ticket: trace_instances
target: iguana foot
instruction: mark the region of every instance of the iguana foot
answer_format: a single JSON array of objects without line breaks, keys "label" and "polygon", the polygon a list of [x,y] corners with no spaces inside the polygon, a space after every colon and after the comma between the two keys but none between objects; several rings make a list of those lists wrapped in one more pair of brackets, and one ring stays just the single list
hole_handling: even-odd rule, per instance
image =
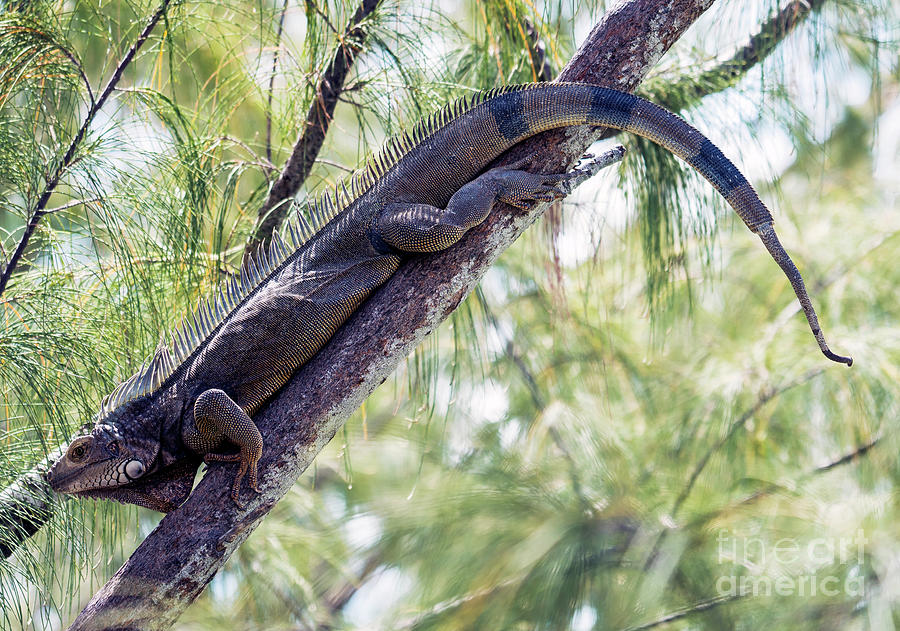
[{"label": "iguana foot", "polygon": [[579,161],[584,163],[569,172],[558,174],[532,174],[523,171],[515,174],[514,178],[509,178],[504,190],[498,196],[499,200],[522,210],[529,210],[539,203],[556,201],[567,196],[580,184],[594,175],[601,169],[618,160],[624,155],[624,148],[617,147],[596,158],[590,153],[584,155]]},{"label": "iguana foot", "polygon": [[259,454],[254,458],[252,454],[247,450],[242,448],[241,453],[237,454],[220,454],[212,453],[204,455],[204,461],[207,465],[213,462],[238,462],[240,465],[232,486],[231,494],[231,498],[237,506],[243,508],[243,504],[239,499],[241,484],[244,476],[249,472],[249,483],[252,490],[259,494],[258,484],[257,465],[259,458]]},{"label": "iguana foot", "polygon": [[[257,485],[257,464],[262,455],[263,441],[257,428],[247,413],[232,400],[224,391],[217,389],[203,391],[194,404],[194,424],[182,433],[186,445],[195,451],[204,455],[204,462],[236,462],[241,463],[232,486],[231,497],[240,506],[239,495],[242,478],[249,472],[250,486],[254,491],[259,492]],[[239,446],[241,451],[237,454],[221,454],[210,451],[217,448],[224,438]]]}]

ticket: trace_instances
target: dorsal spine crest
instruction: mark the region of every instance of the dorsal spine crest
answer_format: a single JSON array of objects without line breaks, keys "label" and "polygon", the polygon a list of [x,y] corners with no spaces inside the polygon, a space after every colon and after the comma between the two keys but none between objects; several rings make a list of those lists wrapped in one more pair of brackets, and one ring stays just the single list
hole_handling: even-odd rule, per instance
[{"label": "dorsal spine crest", "polygon": [[364,194],[408,153],[434,133],[490,98],[515,90],[528,90],[534,86],[508,86],[459,98],[418,122],[409,133],[405,131],[387,141],[382,150],[369,159],[361,169],[308,201],[305,215],[298,207],[293,219],[283,228],[284,235],[275,233],[269,247],[261,246],[255,254],[247,257],[239,272],[220,283],[212,299],[201,299],[193,313],[183,318],[169,335],[169,346],[160,345],[150,360],[144,362],[138,371],[119,385],[101,403],[99,421],[122,404],[154,391],[165,383],[250,295],[259,286],[294,253],[337,215]]}]

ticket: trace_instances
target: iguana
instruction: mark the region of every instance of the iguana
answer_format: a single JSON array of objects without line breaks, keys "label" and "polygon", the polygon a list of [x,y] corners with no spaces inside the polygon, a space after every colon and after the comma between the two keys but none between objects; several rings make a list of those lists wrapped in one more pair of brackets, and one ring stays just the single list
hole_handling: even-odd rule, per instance
[{"label": "iguana", "polygon": [[[392,142],[351,179],[309,205],[310,222],[299,216],[289,223],[286,240],[277,236],[267,250],[248,260],[243,269],[172,332],[170,345],[161,344],[149,362],[105,398],[91,432],[74,439],[47,475],[55,491],[132,503],[165,512],[176,507],[188,497],[199,462],[239,462],[230,495],[238,504],[242,480],[247,473],[251,489],[257,490],[257,466],[265,441],[251,418],[283,384],[328,341],[342,323],[411,256],[447,249],[486,217],[497,200],[521,208],[562,197],[590,173],[589,167],[560,174],[533,174],[510,166],[484,170],[498,156],[522,140],[548,129],[580,125],[610,127],[645,136],[683,159],[711,183],[759,238],[790,280],[821,350],[829,359],[850,365],[853,360],[830,352],[799,273],[773,232],[771,215],[744,176],[711,141],[679,117],[635,95],[586,84],[547,83],[502,88],[465,99],[444,108]],[[223,453],[231,444],[240,453]]]}]

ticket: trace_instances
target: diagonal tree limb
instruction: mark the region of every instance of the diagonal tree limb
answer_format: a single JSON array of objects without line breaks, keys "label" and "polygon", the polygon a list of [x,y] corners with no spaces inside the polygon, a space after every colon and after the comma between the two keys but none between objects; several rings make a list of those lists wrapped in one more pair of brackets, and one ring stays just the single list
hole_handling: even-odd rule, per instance
[{"label": "diagonal tree limb", "polygon": [[787,391],[810,381],[823,373],[825,369],[818,368],[809,371],[797,378],[781,385],[768,387],[760,393],[753,405],[747,409],[730,425],[726,434],[708,448],[695,467],[690,476],[688,482],[679,494],[674,503],[671,513],[672,517],[676,516],[692,491],[697,480],[714,454],[733,438],[736,433],[768,403]]},{"label": "diagonal tree limb", "polygon": [[302,129],[289,158],[278,178],[272,186],[266,199],[258,212],[256,225],[245,249],[246,253],[254,253],[259,247],[270,240],[274,231],[280,226],[290,207],[289,201],[297,192],[308,176],[320,151],[348,75],[368,36],[368,30],[364,22],[377,8],[382,0],[363,0],[350,20],[340,39],[340,44],[326,69],[316,84],[315,97],[305,118]]},{"label": "diagonal tree limb", "polygon": [[405,620],[401,620],[393,627],[394,631],[414,631],[420,628],[427,628],[436,621],[449,612],[494,598],[499,593],[519,586],[522,577],[517,577],[504,580],[458,598],[438,603],[427,610]]},{"label": "diagonal tree limb", "polygon": [[[802,483],[812,479],[819,475],[829,472],[846,465],[859,462],[868,455],[870,451],[882,443],[884,436],[880,435],[873,438],[846,454],[836,459],[809,471],[797,478],[797,483]],[[723,515],[736,506],[746,506],[757,502],[783,488],[781,484],[771,483],[719,511],[718,514]]]},{"label": "diagonal tree limb", "polygon": [[93,102],[81,126],[74,137],[60,162],[56,165],[47,181],[16,248],[10,257],[0,277],[0,296],[4,292],[12,275],[17,267],[41,219],[47,214],[46,205],[68,169],[74,162],[77,151],[96,115],[102,108],[136,55],[149,37],[155,26],[165,13],[171,0],[163,0],[135,41],[117,66],[112,76],[97,100]]},{"label": "diagonal tree limb", "polygon": [[[449,251],[409,261],[347,322],[316,357],[303,367],[255,419],[267,443],[261,465],[260,493],[240,508],[228,499],[233,468],[220,466],[210,469],[183,506],[168,514],[75,620],[71,629],[139,628],[167,630],[204,588],[227,559],[248,536],[361,403],[434,328],[452,312],[501,253],[543,212],[541,207],[525,213],[502,206]],[[617,5],[593,30],[560,78],[633,90],[662,55],[714,0],[628,0]],[[508,153],[505,161],[529,155],[543,168],[561,169],[575,162],[597,135],[593,129],[578,129],[545,134]]]},{"label": "diagonal tree limb", "polygon": [[[353,597],[366,580],[381,566],[382,558],[380,552],[375,552],[368,557],[358,575],[351,581],[344,583],[329,591],[324,597],[323,609],[326,616],[324,621],[316,625],[311,631],[332,631],[338,627],[339,617]],[[299,631],[306,631],[301,627]]]},{"label": "diagonal tree limb", "polygon": [[[696,105],[703,97],[720,92],[735,85],[754,67],[766,59],[791,32],[813,13],[821,10],[828,0],[791,0],[788,4],[761,25],[758,31],[749,38],[746,44],[730,58],[692,76],[685,76],[674,82],[667,82],[658,90],[654,90],[652,86],[645,86],[643,93],[646,97],[674,111],[682,111]],[[605,137],[610,137],[620,134],[620,130],[608,130]]]},{"label": "diagonal tree limb", "polygon": [[[741,599],[752,594],[746,592],[720,596],[674,611],[650,622],[627,628],[623,631],[642,631],[666,625],[689,616],[707,611],[719,606]],[[825,473],[850,463],[859,461],[881,442],[882,437],[878,436],[835,460],[809,471],[799,479],[803,480],[810,479],[819,474]],[[740,501],[738,505],[746,505],[757,501],[773,492],[780,487],[774,483]]]},{"label": "diagonal tree limb", "polygon": [[[34,534],[49,521],[53,512],[53,494],[42,475],[60,455],[60,450],[55,450],[40,464],[23,474],[12,484],[0,493],[0,557],[8,558],[23,541]],[[91,92],[92,105],[75,137],[71,142],[62,160],[57,165],[52,175],[48,180],[16,249],[9,259],[0,277],[0,296],[4,291],[39,223],[44,216],[82,203],[89,203],[96,200],[77,200],[52,209],[46,209],[47,203],[67,170],[74,162],[76,152],[94,118],[112,93],[126,70],[148,38],[154,27],[165,13],[171,0],[163,0],[116,68],[100,96],[95,100]]]},{"label": "diagonal tree limb", "polygon": [[881,442],[883,436],[879,436],[872,439],[836,460],[820,466],[805,475],[804,478],[812,478],[813,476],[828,472],[844,465],[859,461]]},{"label": "diagonal tree limb", "polygon": [[[301,136],[288,163],[264,205],[271,207],[293,196],[306,176],[320,149],[338,97],[349,70],[365,39],[366,31],[361,22],[373,12],[381,0],[365,0],[356,11],[343,36],[343,44],[336,53],[328,69],[319,81],[317,92],[321,98],[312,105],[306,119],[307,128]],[[52,504],[45,500],[53,495],[41,476],[53,458],[19,477],[0,497],[0,556],[7,558],[26,539],[38,531],[52,516]],[[17,247],[0,277],[0,296],[4,290],[38,225],[44,216],[71,206],[74,202],[52,209],[46,209],[46,204],[69,166],[93,119],[116,87],[124,72],[163,15],[171,0],[164,0],[120,63],[99,98],[92,105],[82,125],[47,185]],[[285,204],[281,217],[271,225],[268,235],[277,227],[288,208]],[[267,115],[267,156],[270,149],[269,138],[271,119]],[[278,32],[281,37],[286,1],[281,13]],[[277,63],[278,53],[276,49],[273,65]],[[29,490],[31,497],[24,495],[22,490]],[[308,164],[301,160],[309,155]],[[260,210],[260,218],[268,212]],[[278,200],[274,194],[281,190]],[[271,104],[271,83],[269,100]],[[297,172],[298,165],[303,171]]]},{"label": "diagonal tree limb", "polygon": [[624,629],[623,631],[644,631],[666,625],[702,612],[708,611],[720,606],[743,598],[749,594],[743,593],[736,593],[738,594],[718,596],[675,611],[653,621]]}]

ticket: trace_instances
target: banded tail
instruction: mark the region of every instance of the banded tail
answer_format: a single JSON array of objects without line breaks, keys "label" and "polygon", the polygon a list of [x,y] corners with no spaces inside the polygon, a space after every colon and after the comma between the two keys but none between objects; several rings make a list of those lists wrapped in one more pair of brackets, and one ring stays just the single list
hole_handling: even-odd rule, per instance
[{"label": "banded tail", "polygon": [[585,84],[550,83],[502,89],[494,93],[492,97],[472,107],[460,118],[471,117],[470,122],[475,132],[466,135],[481,136],[497,149],[496,155],[524,139],[549,129],[578,125],[588,125],[615,128],[647,138],[684,160],[710,182],[754,233],[758,234],[770,254],[786,275],[802,307],[809,325],[823,354],[832,361],[852,365],[852,358],[835,354],[828,347],[800,273],[778,239],[772,227],[773,218],[747,179],[711,141],[681,118],[650,102],[631,94]]}]

